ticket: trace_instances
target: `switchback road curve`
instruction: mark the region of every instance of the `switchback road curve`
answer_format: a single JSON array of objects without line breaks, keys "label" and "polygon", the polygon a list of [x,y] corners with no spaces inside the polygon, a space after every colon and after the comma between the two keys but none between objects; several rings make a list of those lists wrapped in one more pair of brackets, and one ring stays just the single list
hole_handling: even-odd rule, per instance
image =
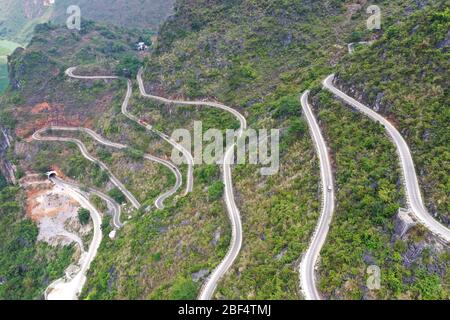
[{"label": "switchback road curve", "polygon": [[[220,280],[233,264],[239,254],[242,246],[243,238],[242,224],[239,210],[236,204],[234,194],[231,165],[234,161],[234,151],[236,143],[225,152],[223,160],[223,180],[225,187],[225,200],[232,229],[232,237],[229,249],[225,257],[208,278],[201,289],[198,300],[210,300],[214,293]],[[239,139],[247,128],[247,122],[244,116],[236,110],[232,108],[216,102],[200,101],[194,101],[172,100],[157,96],[145,93],[145,87],[142,78],[143,69],[141,68],[138,73],[137,78],[140,90],[142,96],[159,101],[163,103],[179,105],[200,106],[205,106],[220,109],[230,113],[240,122],[240,128],[236,138]]]},{"label": "switchback road curve", "polygon": [[[168,198],[174,195],[182,185],[182,176],[180,172],[177,167],[168,161],[153,156],[148,154],[144,154],[144,159],[160,164],[166,167],[175,175],[176,181],[174,187],[158,197],[155,202],[155,206],[159,209],[164,209],[164,201]],[[123,150],[129,148],[126,145],[109,141],[94,131],[90,129],[82,127],[69,127],[53,126],[48,128],[48,130],[62,131],[77,132],[81,132],[85,133],[89,135],[96,141],[103,145],[111,147],[116,149]]]},{"label": "switchback road curve", "polygon": [[[235,144],[226,151],[223,160],[223,179],[225,187],[225,199],[232,229],[232,237],[229,249],[225,257],[219,265],[208,278],[202,288],[199,297],[200,300],[207,300],[212,298],[219,281],[232,265],[237,257],[242,246],[243,236],[241,219],[239,210],[235,202],[234,195],[231,166],[234,158],[234,150]],[[127,80],[127,93],[122,105],[122,112],[125,116],[157,134],[181,152],[182,152],[186,159],[189,167],[188,172],[187,192],[191,192],[193,185],[193,158],[189,151],[166,135],[153,129],[150,125],[145,125],[141,123],[137,117],[128,112],[128,108],[129,100],[132,94],[132,84],[130,80]],[[224,110],[234,115],[239,121],[241,125],[237,137],[240,138],[247,127],[246,119],[237,111],[224,105],[215,102],[197,101],[177,101],[146,94],[142,79],[142,69],[140,69],[138,74],[137,79],[141,93],[144,97],[155,99],[161,102],[185,105],[204,106],[208,106]],[[102,76],[98,78],[94,76],[78,76],[73,74],[75,68],[69,68],[65,73],[71,77],[81,79],[118,79],[118,77],[110,76]]]},{"label": "switchback road curve", "polygon": [[110,180],[125,196],[135,208],[135,209],[139,209],[141,206],[137,199],[136,199],[114,175],[105,164],[100,161],[92,156],[87,150],[85,146],[80,140],[72,138],[52,137],[44,137],[40,134],[50,129],[48,128],[44,128],[37,131],[33,134],[32,138],[37,141],[49,141],[70,142],[76,144],[80,150],[83,156],[90,161],[99,165],[102,169],[108,173]]},{"label": "switchback road curve", "polygon": [[51,181],[62,188],[67,190],[70,195],[83,207],[90,211],[94,227],[94,234],[88,252],[83,252],[79,262],[79,271],[70,279],[62,278],[57,280],[48,286],[45,292],[45,300],[77,300],[86,281],[86,274],[90,267],[91,263],[97,254],[97,252],[102,240],[102,233],[101,226],[102,218],[100,213],[89,201],[84,194],[78,192],[78,190],[60,179],[52,178]]},{"label": "switchback road curve", "polygon": [[395,127],[386,119],[368,107],[347,95],[333,85],[334,74],[327,77],[323,82],[323,86],[332,93],[357,110],[361,112],[375,121],[383,125],[396,147],[399,157],[406,189],[406,194],[409,208],[419,223],[423,225],[433,233],[445,241],[450,243],[450,230],[446,227],[434,219],[424,206],[414,164],[410,150],[405,140]]},{"label": "switchback road curve", "polygon": [[[122,113],[128,118],[146,129],[156,134],[175,148],[182,153],[186,160],[188,167],[185,195],[193,191],[193,171],[194,161],[192,156],[189,151],[168,136],[161,132],[153,128],[151,125],[142,123],[139,118],[130,113],[128,110],[129,101],[131,97],[132,93],[132,85],[131,81],[127,78],[127,90],[121,109]],[[117,76],[93,76],[75,75],[74,72],[76,69],[76,67],[71,67],[66,70],[65,73],[67,76],[75,79],[88,80],[116,80],[121,78]],[[171,164],[169,165],[173,167],[175,165]]]}]

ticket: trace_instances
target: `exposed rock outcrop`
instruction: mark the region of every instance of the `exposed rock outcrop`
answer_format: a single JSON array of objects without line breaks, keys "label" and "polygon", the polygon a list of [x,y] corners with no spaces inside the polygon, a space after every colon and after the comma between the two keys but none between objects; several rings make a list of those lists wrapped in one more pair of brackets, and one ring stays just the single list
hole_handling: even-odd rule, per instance
[{"label": "exposed rock outcrop", "polygon": [[395,236],[399,238],[401,238],[408,232],[410,228],[417,224],[416,223],[412,218],[410,215],[408,210],[401,208],[400,208],[395,218],[394,225],[395,223]]},{"label": "exposed rock outcrop", "polygon": [[7,151],[11,146],[11,137],[9,134],[8,130],[0,126],[0,170],[2,174],[5,178],[7,182],[12,184],[16,184],[16,167],[7,159],[6,155]]}]

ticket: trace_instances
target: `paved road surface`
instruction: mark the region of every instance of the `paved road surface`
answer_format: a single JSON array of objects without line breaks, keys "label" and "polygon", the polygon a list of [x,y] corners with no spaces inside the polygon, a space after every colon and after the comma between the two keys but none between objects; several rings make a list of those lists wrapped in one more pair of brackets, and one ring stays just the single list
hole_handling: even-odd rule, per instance
[{"label": "paved road surface", "polygon": [[76,69],[78,67],[69,67],[65,72],[66,75],[70,77],[78,79],[93,80],[101,79],[108,80],[119,79],[119,77],[115,76],[86,76],[74,75],[73,73]]},{"label": "paved road surface", "polygon": [[[155,201],[155,206],[159,209],[164,209],[164,201],[168,198],[174,195],[182,185],[182,176],[178,168],[168,161],[153,156],[148,154],[144,154],[144,159],[161,164],[168,168],[175,176],[176,180],[174,187],[158,197]],[[91,136],[95,140],[100,143],[107,146],[121,150],[128,148],[127,146],[119,143],[115,143],[108,140],[103,137],[94,131],[90,129],[82,127],[70,127],[52,126],[47,129],[62,131],[79,132],[83,132]]]},{"label": "paved road surface", "polygon": [[79,264],[80,269],[72,278],[68,279],[64,277],[55,281],[46,289],[45,296],[46,300],[77,300],[86,281],[86,274],[92,262],[96,255],[102,239],[101,221],[102,223],[101,215],[85,196],[80,193],[70,185],[59,179],[52,179],[52,182],[64,189],[83,207],[90,211],[94,227],[94,234],[88,252],[83,253],[80,259]]},{"label": "paved road surface", "polygon": [[[146,129],[155,133],[182,153],[187,161],[188,167],[186,191],[185,194],[192,192],[193,188],[193,171],[194,161],[192,156],[188,150],[163,133],[155,129],[150,125],[144,125],[139,118],[130,113],[128,110],[129,101],[132,94],[132,84],[130,80],[127,80],[127,91],[122,106],[121,110],[124,115],[131,120],[142,126]],[[66,69],[65,74],[70,77],[77,79],[91,80],[102,79],[108,80],[109,79],[120,79],[116,76],[89,76],[75,75],[76,66]],[[177,176],[177,184],[181,181],[178,176],[179,170],[171,163],[167,161],[148,155],[147,159],[153,161],[159,162],[169,168]],[[163,209],[162,202],[173,194],[170,190],[161,201],[161,199],[157,199],[157,207]]]},{"label": "paved road surface", "polygon": [[[126,117],[135,122],[139,125],[152,132],[156,134],[175,148],[183,154],[186,160],[188,165],[188,169],[186,187],[185,195],[193,191],[193,171],[194,161],[192,156],[189,151],[165,134],[154,129],[151,125],[142,123],[139,118],[135,116],[128,111],[129,101],[131,97],[132,93],[132,85],[131,80],[127,79],[127,93],[122,105],[122,112]],[[170,165],[173,166],[173,164]]]},{"label": "paved road surface", "polygon": [[327,146],[323,137],[319,126],[315,118],[308,101],[309,91],[306,91],[301,98],[301,103],[304,115],[308,123],[313,140],[320,160],[320,164],[323,196],[322,201],[322,212],[316,229],[309,247],[303,257],[300,267],[300,284],[306,300],[320,300],[321,297],[317,289],[315,275],[316,267],[320,252],[325,242],[333,216],[335,203],[334,192],[334,185],[332,169]]},{"label": "paved road surface", "polygon": [[410,209],[418,221],[433,233],[447,242],[450,242],[450,230],[433,218],[424,206],[415,168],[409,147],[403,137],[391,123],[383,117],[371,109],[342,92],[333,85],[334,75],[331,75],[324,80],[323,84],[325,88],[354,108],[368,116],[373,120],[382,124],[395,144],[399,155],[404,178],[409,209]]},{"label": "paved road surface", "polygon": [[140,69],[137,76],[137,80],[139,85],[139,88],[142,96],[150,98],[164,103],[171,104],[197,106],[207,106],[216,108],[221,109],[230,113],[240,122],[240,129],[244,131],[247,127],[247,122],[244,116],[236,110],[232,108],[222,104],[216,102],[202,101],[194,101],[172,100],[161,97],[148,94],[145,91],[145,87],[143,83],[142,77],[143,69]]},{"label": "paved road surface", "polygon": [[[211,299],[217,286],[218,282],[229,269],[234,262],[238,255],[242,246],[242,227],[240,213],[235,202],[232,179],[231,166],[233,162],[235,144],[224,153],[223,177],[225,188],[225,200],[232,228],[232,238],[230,246],[226,256],[219,265],[212,273],[205,283],[200,292],[199,299],[204,300]],[[147,130],[151,130],[168,142],[178,150],[183,153],[188,163],[187,192],[191,192],[193,187],[193,158],[190,152],[166,135],[153,129],[150,125],[143,125],[137,117],[128,112],[128,108],[129,100],[132,94],[132,84],[129,79],[127,82],[127,93],[122,105],[122,113],[130,119],[145,127]],[[142,69],[140,69],[137,78],[140,90],[142,95],[162,102],[186,105],[204,106],[208,106],[221,109],[231,113],[238,119],[241,125],[238,135],[240,138],[247,127],[246,119],[237,111],[227,106],[215,102],[199,101],[177,101],[146,94],[142,79]],[[95,79],[95,77],[76,76],[72,73],[76,68],[71,68],[66,71],[66,74],[72,77],[82,79]],[[115,79],[118,77],[109,77],[106,79]]]},{"label": "paved road surface", "polygon": [[120,221],[121,215],[121,206],[113,199],[111,197],[100,191],[90,187],[85,187],[88,194],[85,194],[80,185],[63,180],[57,177],[54,177],[50,179],[54,182],[58,182],[58,184],[63,185],[69,186],[70,188],[75,190],[87,198],[89,197],[89,194],[93,194],[99,197],[104,200],[107,204],[109,210],[111,211],[113,219],[113,225],[116,230],[122,228],[124,224]]},{"label": "paved road surface", "polygon": [[97,164],[104,170],[108,173],[110,180],[126,197],[135,208],[138,209],[142,206],[140,204],[137,200],[113,174],[106,165],[97,159],[90,155],[85,146],[80,140],[72,138],[52,137],[44,137],[40,134],[48,130],[48,128],[44,128],[35,132],[32,136],[34,140],[39,141],[51,141],[68,142],[75,143],[79,148],[83,156],[90,161]]},{"label": "paved road surface", "polygon": [[[231,165],[234,163],[234,154],[235,144],[225,151],[223,162],[223,179],[225,187],[225,200],[232,229],[232,237],[229,249],[225,257],[218,266],[211,274],[205,282],[200,292],[198,300],[207,300],[211,299],[217,287],[218,283],[223,276],[230,268],[238,256],[242,246],[243,236],[242,226],[239,209],[237,207],[234,196]],[[201,106],[211,107],[223,110],[232,114],[240,123],[240,129],[237,135],[237,139],[241,137],[243,133],[247,128],[247,122],[244,116],[232,108],[216,102],[200,101],[192,101],[172,100],[152,95],[146,93],[142,78],[143,69],[140,69],[137,76],[137,80],[140,88],[141,95],[164,103],[180,105]]]}]

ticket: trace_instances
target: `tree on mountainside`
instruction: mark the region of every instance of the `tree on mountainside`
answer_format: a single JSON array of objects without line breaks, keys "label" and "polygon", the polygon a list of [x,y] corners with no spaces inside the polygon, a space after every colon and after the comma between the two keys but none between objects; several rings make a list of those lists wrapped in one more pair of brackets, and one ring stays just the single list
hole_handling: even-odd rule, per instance
[{"label": "tree on mountainside", "polygon": [[82,225],[87,225],[89,223],[90,219],[90,211],[84,208],[80,208],[78,211],[78,217],[81,224]]},{"label": "tree on mountainside", "polygon": [[108,192],[108,195],[112,197],[114,200],[120,204],[125,203],[126,201],[126,199],[122,192],[117,188],[114,188]]},{"label": "tree on mountainside", "polygon": [[220,199],[222,197],[224,190],[224,185],[222,181],[218,181],[209,187],[208,191],[208,195],[210,200],[213,201]]},{"label": "tree on mountainside", "polygon": [[116,72],[119,76],[123,76],[128,78],[132,78],[136,77],[138,71],[141,65],[141,63],[139,59],[134,56],[130,54],[126,54],[122,59],[120,59],[119,63],[116,68]]}]

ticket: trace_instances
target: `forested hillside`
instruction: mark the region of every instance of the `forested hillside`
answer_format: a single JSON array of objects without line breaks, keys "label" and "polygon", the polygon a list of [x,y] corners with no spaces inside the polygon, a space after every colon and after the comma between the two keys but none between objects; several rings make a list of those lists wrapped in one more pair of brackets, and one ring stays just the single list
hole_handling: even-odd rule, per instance
[{"label": "forested hillside", "polygon": [[450,67],[450,4],[443,2],[440,6],[416,13],[400,24],[387,29],[384,36],[371,47],[359,51],[353,56],[346,59],[338,68],[338,81],[344,90],[366,102],[376,110],[391,120],[405,137],[412,150],[415,163],[420,177],[420,181],[429,211],[446,225],[450,225],[450,177],[447,172],[450,165],[450,152],[448,148],[450,137],[448,127],[450,118],[449,109],[450,104],[448,71]]},{"label": "forested hillside", "polygon": [[[364,7],[351,2],[332,2],[292,4],[267,1],[263,3],[247,2],[234,3],[200,2],[195,5],[190,2],[178,1],[176,14],[166,23],[161,31],[158,52],[146,67],[147,91],[192,98],[211,96],[243,110],[253,127],[272,126],[285,128],[281,176],[267,179],[255,177],[251,166],[236,169],[235,179],[239,194],[246,238],[241,256],[218,289],[217,297],[234,298],[299,298],[296,266],[316,221],[318,209],[318,192],[313,189],[318,180],[317,168],[308,170],[316,173],[308,179],[290,164],[294,158],[305,165],[305,155],[313,153],[305,125],[300,118],[298,95],[301,91],[322,80],[339,60],[347,55],[347,42],[376,39],[383,33],[365,31]],[[424,6],[409,1],[383,2],[386,28]],[[394,215],[403,202],[400,189],[398,196],[386,200],[391,205],[381,211],[386,230],[377,235],[378,239],[388,239],[393,236]],[[395,290],[388,288],[381,293],[384,298],[396,297],[410,290],[410,286],[398,286]],[[347,203],[347,209],[358,215],[358,197]],[[362,254],[370,243],[357,243],[358,259],[364,259]],[[436,274],[427,275],[419,271],[421,281],[435,281]],[[417,285],[410,295],[405,293],[404,297],[417,297],[424,288]],[[386,283],[406,280],[401,272]],[[396,265],[388,263],[382,268],[391,274]],[[429,296],[443,298],[442,288]],[[365,287],[365,278],[355,282],[356,287]],[[373,177],[382,187],[385,177]],[[350,293],[347,297],[360,297],[360,289],[356,289],[358,293]],[[389,141],[381,136],[382,146],[389,146]],[[343,264],[343,274],[354,266]],[[391,170],[397,172],[395,161],[390,161]],[[310,190],[310,196],[305,197],[305,190]],[[446,278],[445,274],[437,274],[438,278]],[[356,228],[365,228],[362,224]]]},{"label": "forested hillside", "polygon": [[[301,299],[298,267],[316,226],[321,208],[321,196],[319,163],[307,125],[302,117],[299,96],[305,89],[312,89],[312,102],[330,148],[337,187],[337,208],[318,272],[319,288],[326,299],[350,299],[449,299],[449,250],[419,225],[403,237],[396,230],[398,208],[405,206],[404,193],[394,147],[381,128],[321,91],[321,81],[329,74],[337,71],[343,88],[374,105],[401,128],[412,148],[420,171],[428,205],[444,219],[448,213],[448,153],[445,149],[448,96],[445,73],[448,68],[448,12],[439,1],[376,1],[383,11],[383,30],[370,32],[366,28],[368,1],[251,0],[235,1],[203,0],[177,0],[173,14],[161,28],[155,50],[148,54],[134,52],[133,46],[142,33],[124,28],[125,20],[118,19],[121,27],[111,27],[89,22],[80,33],[52,24],[40,25],[28,48],[16,51],[11,60],[11,88],[0,101],[1,123],[16,138],[8,156],[21,172],[41,173],[55,165],[71,179],[106,192],[113,190],[107,175],[82,157],[73,145],[31,142],[30,135],[36,130],[52,124],[89,127],[110,140],[130,145],[126,152],[104,148],[83,134],[64,134],[83,140],[90,152],[107,164],[143,204],[142,209],[128,212],[130,219],[114,240],[106,236],[111,230],[109,216],[103,222],[104,240],[88,274],[82,297],[86,299],[195,299],[204,281],[226,254],[231,238],[231,230],[223,195],[220,165],[196,165],[194,191],[187,196],[177,195],[169,200],[165,209],[157,210],[152,206],[155,198],[174,181],[169,171],[154,163],[144,163],[142,157],[145,152],[168,159],[172,147],[121,114],[121,104],[127,87],[124,80],[71,80],[63,73],[68,67],[82,65],[76,72],[91,75],[129,75],[134,82],[129,110],[168,135],[176,128],[192,129],[194,121],[204,121],[205,127],[236,128],[236,121],[227,113],[207,108],[159,104],[140,96],[134,78],[137,68],[143,64],[146,92],[174,98],[218,100],[240,111],[247,118],[250,128],[281,129],[281,170],[273,176],[262,176],[256,165],[237,165],[233,167],[234,191],[243,222],[244,243],[238,258],[219,284],[214,298],[235,299]],[[367,266],[378,264],[382,272],[382,290],[366,290]],[[372,46],[350,55],[346,44],[358,41],[375,41]],[[19,242],[20,249],[31,247],[34,231],[30,226],[30,242]],[[37,297],[38,291],[17,293],[20,297]],[[5,243],[14,242],[14,235],[6,233]],[[118,1],[122,12],[126,11],[126,2]],[[13,203],[15,198],[7,194],[4,198]],[[11,212],[20,212],[18,201]],[[185,177],[186,165],[180,168]]]},{"label": "forested hillside", "polygon": [[[125,143],[131,147],[124,152],[101,147],[86,136],[74,134],[70,136],[80,138],[94,156],[105,162],[143,204],[143,211],[131,212],[132,219],[115,242],[106,236],[111,230],[109,217],[105,217],[104,226],[105,237],[98,258],[93,267],[105,280],[105,274],[113,277],[114,290],[105,290],[105,282],[93,278],[86,288],[88,298],[194,298],[204,278],[203,270],[194,282],[190,275],[204,269],[210,270],[219,263],[227,249],[230,237],[229,230],[221,199],[223,190],[218,167],[197,167],[195,192],[188,197],[177,196],[165,209],[156,212],[152,207],[156,197],[173,185],[174,177],[166,168],[142,159],[145,152],[166,158],[171,154],[170,145],[164,144],[158,136],[149,134],[121,114],[120,107],[125,91],[124,80],[106,81],[79,81],[70,79],[63,73],[68,67],[81,65],[77,72],[91,74],[121,74],[124,67],[135,72],[140,63],[134,46],[141,33],[120,28],[102,26],[89,22],[80,33],[50,24],[38,25],[35,36],[26,49],[17,50],[11,58],[11,87],[1,98],[1,126],[15,138],[6,157],[18,167],[18,179],[28,173],[43,173],[56,166],[70,178],[79,183],[97,188],[117,196],[117,192],[109,182],[107,174],[81,156],[78,149],[72,144],[30,142],[30,135],[37,130],[50,125],[83,126],[93,129],[110,140]],[[214,127],[226,126],[228,114],[219,112],[211,113],[191,108],[177,111],[177,107],[164,108],[139,98],[135,87],[132,105],[136,112],[144,112],[148,109],[160,110],[157,119],[165,119],[169,124],[189,128],[194,120],[202,120]],[[17,292],[17,298],[39,298],[48,282],[44,280],[29,293]],[[29,234],[30,244],[19,243],[19,247],[34,249],[40,245],[36,240],[36,227],[31,221],[23,219],[34,231]],[[0,276],[17,283],[23,282],[27,274],[12,274],[7,269]],[[5,243],[15,241],[16,233],[4,233]],[[42,265],[36,263],[36,272],[45,273]],[[136,279],[130,281],[129,274],[140,274]],[[18,212],[24,203],[20,202],[16,204]],[[119,280],[128,284],[118,286]],[[110,274],[111,265],[116,271]],[[152,208],[151,214],[144,208]]]},{"label": "forested hillside", "polygon": [[[354,112],[347,106],[337,101],[328,93],[322,91],[313,98],[324,133],[330,143],[331,154],[334,159],[337,190],[335,217],[331,226],[327,241],[322,251],[322,257],[318,274],[320,290],[327,299],[447,299],[450,293],[448,289],[450,278],[448,267],[450,260],[450,249],[444,246],[421,226],[415,226],[402,236],[401,221],[397,214],[399,208],[406,205],[398,158],[394,146],[385,133],[382,127],[360,114]],[[381,290],[368,290],[366,285],[367,279],[367,269],[368,265],[377,265],[381,272]]]},{"label": "forested hillside", "polygon": [[[328,94],[323,92],[314,97],[318,114],[330,143],[336,163],[336,182],[338,186],[336,217],[332,225],[327,243],[323,250],[319,274],[322,292],[329,298],[352,298],[449,299],[449,249],[436,242],[421,227],[415,227],[405,236],[399,238],[396,214],[397,206],[406,207],[398,165],[398,156],[393,149],[393,145],[381,129],[369,120],[352,112],[350,107],[337,102]],[[448,124],[448,55],[450,18],[448,5],[438,1],[435,6],[426,8],[407,17],[398,24],[388,27],[382,37],[371,46],[359,48],[355,54],[345,57],[337,69],[337,84],[350,95],[371,106],[390,120],[399,130],[406,139],[412,151],[426,203],[432,214],[448,225],[449,163],[448,144],[449,139]],[[366,264],[375,264],[381,267],[384,286],[375,295],[363,287]]]},{"label": "forested hillside", "polygon": [[[392,25],[396,25],[417,11],[424,10],[424,4],[412,1],[379,1],[383,14],[383,31],[367,32],[365,8],[370,3],[349,1],[296,2],[262,1],[222,2],[200,1],[197,6],[187,1],[179,1],[175,15],[166,23],[161,31],[157,59],[152,59],[147,66],[146,75],[148,81],[147,90],[189,97],[213,96],[231,105],[243,108],[252,126],[271,126],[286,128],[282,165],[287,171],[285,177],[297,177],[298,171],[286,165],[294,160],[303,161],[303,156],[314,150],[308,143],[301,146],[302,139],[310,139],[300,118],[299,94],[304,90],[318,85],[326,75],[335,71],[333,67],[348,56],[347,47],[348,42],[377,40]],[[283,183],[278,182],[276,195],[284,194],[279,203],[271,192],[261,193],[268,200],[261,202],[258,192],[246,193],[257,186],[275,183],[272,177],[264,182],[251,183],[251,174],[236,169],[235,179],[240,197],[244,227],[246,237],[241,255],[218,289],[217,297],[234,298],[298,298],[297,261],[305,247],[309,223],[316,223],[310,216],[318,214],[317,204],[295,198],[297,206],[303,206],[299,213],[281,219],[276,212],[296,212],[288,203],[293,191],[308,188],[300,181],[291,185],[287,182],[288,194],[280,193]],[[350,289],[345,286],[346,280],[355,273],[356,263],[353,259],[351,264],[340,261],[339,276],[332,272],[323,277],[323,288],[335,281],[344,286],[344,292],[333,292],[329,297],[340,298],[390,298],[402,296],[408,298],[420,296],[426,288],[417,282],[428,282],[435,292],[427,296],[442,298],[449,294],[441,291],[446,287],[432,287],[437,279],[448,279],[446,273],[422,273],[412,280],[407,279],[408,271],[394,271],[399,266],[391,263],[383,264],[383,271],[392,275],[390,279],[385,279],[387,287],[376,295],[366,294],[360,289],[365,287],[365,269],[359,269]],[[392,198],[387,198],[374,205],[380,213],[378,224],[372,232],[363,220],[351,220],[349,214],[357,216],[369,213],[371,207],[361,208],[361,199],[341,195],[348,201],[342,209],[347,215],[340,217],[346,224],[355,222],[355,227],[368,233],[375,232],[376,241],[388,241],[392,236],[396,210],[404,204],[399,178],[394,158],[386,162],[387,158],[396,156],[392,149],[382,152],[391,152],[389,157],[379,150],[369,155],[377,162],[387,156],[382,162],[390,176],[379,175],[371,177],[379,194],[393,192]],[[371,242],[349,242],[355,258],[367,267],[373,260],[364,260],[364,252],[370,251]],[[343,145],[351,143],[341,130],[336,137],[328,136],[332,145],[338,138]],[[371,142],[381,148],[390,146],[389,140],[382,135]],[[357,166],[341,160],[338,172],[347,170],[345,166],[349,166],[352,175],[356,174]],[[378,246],[380,259],[395,251],[405,253],[388,245],[384,250]],[[324,264],[329,267],[328,258],[338,249],[334,246],[324,252]],[[354,231],[347,230],[337,235],[339,241],[352,241],[341,237]],[[361,180],[353,187],[363,191],[367,184]],[[414,289],[409,285],[392,285],[396,282],[414,282]],[[352,140],[357,144],[354,148],[365,148],[364,141]],[[361,117],[352,120],[360,123],[361,127],[366,120]],[[292,220],[297,217],[301,221],[296,228]],[[402,246],[416,245],[408,239]],[[436,262],[424,261],[422,266]],[[302,213],[306,209],[308,221]],[[433,259],[440,260],[438,252]],[[428,4],[435,6],[438,1]]]},{"label": "forested hillside", "polygon": [[41,242],[37,242],[38,227],[24,213],[24,200],[23,193],[16,187],[6,187],[0,183],[0,299],[5,300],[28,299],[42,299],[45,288],[53,281],[61,276],[71,260],[74,251],[72,247],[64,247],[56,248]]}]

